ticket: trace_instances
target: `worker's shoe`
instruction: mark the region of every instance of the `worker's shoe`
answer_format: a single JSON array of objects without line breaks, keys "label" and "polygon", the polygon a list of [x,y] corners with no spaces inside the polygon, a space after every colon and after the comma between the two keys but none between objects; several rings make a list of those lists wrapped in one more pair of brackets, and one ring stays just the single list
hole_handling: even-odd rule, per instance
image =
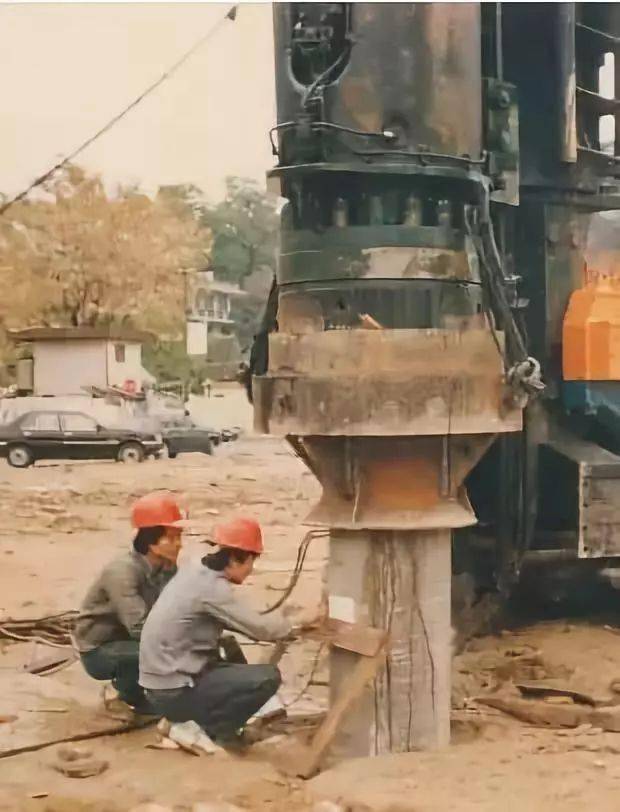
[{"label": "worker's shoe", "polygon": [[118,693],[110,684],[104,684],[102,691],[102,700],[106,715],[116,720],[126,722],[129,724],[132,720],[133,714],[133,709],[125,702],[120,698]]},{"label": "worker's shoe", "polygon": [[136,717],[159,717],[162,715],[157,713],[143,696],[138,702],[129,702],[122,698],[113,686],[107,684],[103,686],[102,695],[102,699],[106,712],[115,719],[128,722],[135,721]]},{"label": "worker's shoe", "polygon": [[250,722],[256,722],[263,727],[274,721],[286,718],[287,712],[285,707],[277,695],[274,695],[255,713]]},{"label": "worker's shoe", "polygon": [[168,739],[183,749],[196,755],[212,755],[223,750],[222,748],[215,744],[202,728],[194,721],[172,723],[163,717],[158,724],[158,730],[162,737]]}]

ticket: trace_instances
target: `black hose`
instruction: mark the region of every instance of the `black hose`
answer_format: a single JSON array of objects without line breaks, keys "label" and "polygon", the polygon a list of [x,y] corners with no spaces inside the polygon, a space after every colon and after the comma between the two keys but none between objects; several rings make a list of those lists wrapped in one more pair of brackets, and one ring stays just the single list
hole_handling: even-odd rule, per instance
[{"label": "black hose", "polygon": [[304,537],[298,548],[296,563],[290,581],[281,597],[272,605],[261,612],[261,614],[269,614],[281,607],[290,596],[295,588],[301,574],[305,561],[310,543],[316,538],[321,537],[326,537],[330,533],[326,530],[318,530],[310,530]]},{"label": "black hose", "polygon": [[314,81],[308,88],[302,99],[302,108],[306,111],[309,101],[311,100],[312,96],[319,86],[326,83],[330,75],[339,68],[341,64],[349,58],[351,51],[351,45],[350,41],[347,41],[347,47],[343,50],[335,61],[321,74]]},{"label": "black hose", "polygon": [[325,121],[313,121],[311,124],[311,129],[332,129],[341,132],[361,137],[372,138],[378,138],[386,140],[390,140],[393,136],[385,132],[373,132],[363,131],[352,128],[334,123]]},{"label": "black hose", "polygon": [[[507,380],[518,395],[516,402],[524,406],[528,398],[544,389],[544,385],[540,378],[540,364],[533,358],[529,356],[526,344],[517,324],[506,293],[506,281],[498,248],[495,239],[490,213],[490,193],[488,183],[483,181],[481,185],[483,190],[483,197],[479,210],[481,214],[477,232],[475,232],[466,213],[465,222],[466,228],[474,243],[480,262],[480,268],[483,290],[488,296],[492,313],[500,318],[500,325],[506,336],[506,345],[502,354]],[[492,324],[490,325],[496,346],[500,349]]]}]

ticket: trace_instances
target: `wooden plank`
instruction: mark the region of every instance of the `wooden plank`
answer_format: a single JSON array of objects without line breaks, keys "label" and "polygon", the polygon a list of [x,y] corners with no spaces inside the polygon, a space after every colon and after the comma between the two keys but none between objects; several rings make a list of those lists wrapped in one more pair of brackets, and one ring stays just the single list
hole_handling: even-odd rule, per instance
[{"label": "wooden plank", "polygon": [[550,705],[543,701],[516,699],[511,697],[502,697],[495,694],[474,699],[477,703],[498,709],[522,721],[538,726],[544,726],[558,728],[575,728],[583,724],[588,724],[609,732],[620,732],[620,706],[614,706],[593,708],[589,706],[580,704],[564,705]]},{"label": "wooden plank", "polygon": [[543,701],[527,700],[504,696],[490,695],[475,698],[476,703],[491,707],[513,716],[521,721],[538,726],[561,727],[575,728],[582,724],[591,722],[592,709],[588,706],[575,704],[569,705],[551,705]]},{"label": "wooden plank", "polygon": [[384,630],[358,624],[354,624],[334,619],[329,619],[326,626],[333,636],[331,641],[333,646],[356,653],[365,657],[373,657],[378,654],[385,645],[387,640],[387,634]]},{"label": "wooden plank", "polygon": [[287,648],[287,643],[284,641],[277,641],[274,646],[270,651],[265,660],[265,664],[273,665],[277,666],[285,653]]},{"label": "wooden plank", "polygon": [[376,675],[385,658],[384,646],[372,657],[361,656],[352,673],[344,689],[339,695],[327,714],[324,721],[315,734],[309,746],[293,748],[288,752],[281,753],[279,768],[287,774],[309,779],[318,770],[321,759],[337,733],[340,723],[345,714],[350,711],[354,704],[361,696],[365,687]]},{"label": "wooden plank", "polygon": [[304,637],[321,642],[328,643],[336,647],[367,657],[374,657],[387,642],[387,633],[383,630],[360,624],[351,623],[334,619],[328,619],[323,626],[304,633]]}]

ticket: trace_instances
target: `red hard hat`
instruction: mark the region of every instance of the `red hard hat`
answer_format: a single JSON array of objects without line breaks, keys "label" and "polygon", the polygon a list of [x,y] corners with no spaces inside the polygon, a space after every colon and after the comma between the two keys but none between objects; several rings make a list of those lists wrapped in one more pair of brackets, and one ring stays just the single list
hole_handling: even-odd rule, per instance
[{"label": "red hard hat", "polygon": [[259,524],[255,520],[247,518],[237,518],[215,527],[214,536],[215,541],[219,546],[237,548],[259,555],[263,552],[262,532]]},{"label": "red hard hat", "polygon": [[131,518],[132,526],[137,529],[157,526],[174,527],[185,527],[188,523],[183,517],[179,506],[176,500],[172,495],[164,493],[152,493],[139,498],[133,505],[131,511]]}]

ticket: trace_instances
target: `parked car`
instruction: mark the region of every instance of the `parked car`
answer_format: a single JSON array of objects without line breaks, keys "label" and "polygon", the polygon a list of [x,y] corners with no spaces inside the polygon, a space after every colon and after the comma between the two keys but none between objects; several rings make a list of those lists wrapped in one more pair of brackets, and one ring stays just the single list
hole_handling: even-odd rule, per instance
[{"label": "parked car", "polygon": [[162,434],[164,443],[168,450],[168,456],[173,459],[180,453],[198,452],[212,455],[214,447],[220,443],[222,439],[220,433],[213,429],[197,425],[188,415],[166,422],[162,427]]},{"label": "parked car", "polygon": [[105,428],[93,418],[80,412],[47,410],[27,412],[10,423],[0,427],[0,457],[5,457],[13,467],[26,468],[38,460],[49,459],[113,459],[123,462],[142,462],[147,456],[159,456],[163,449],[163,442],[160,435],[132,429],[114,428]]}]

